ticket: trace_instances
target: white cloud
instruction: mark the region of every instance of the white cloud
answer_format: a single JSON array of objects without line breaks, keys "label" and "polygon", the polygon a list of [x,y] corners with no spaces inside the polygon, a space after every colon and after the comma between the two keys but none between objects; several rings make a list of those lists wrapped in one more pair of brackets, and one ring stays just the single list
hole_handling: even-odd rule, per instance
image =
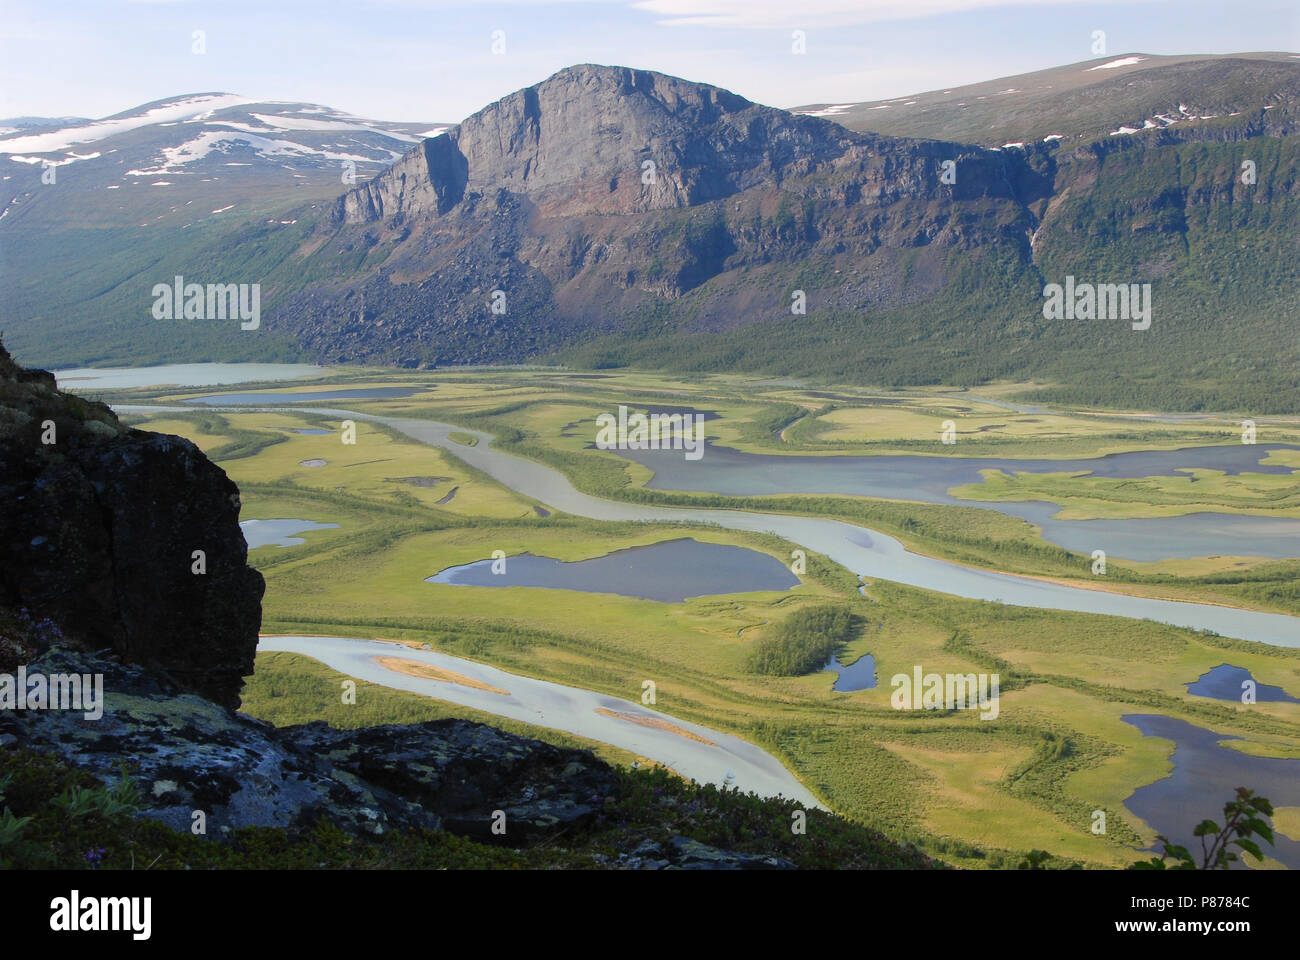
[{"label": "white cloud", "polygon": [[660,23],[667,26],[682,26],[780,28],[811,26],[842,26],[900,20],[915,20],[994,7],[1020,6],[1046,7],[1080,3],[1084,0],[804,0],[796,4],[785,0],[634,0],[631,6],[659,15]]}]

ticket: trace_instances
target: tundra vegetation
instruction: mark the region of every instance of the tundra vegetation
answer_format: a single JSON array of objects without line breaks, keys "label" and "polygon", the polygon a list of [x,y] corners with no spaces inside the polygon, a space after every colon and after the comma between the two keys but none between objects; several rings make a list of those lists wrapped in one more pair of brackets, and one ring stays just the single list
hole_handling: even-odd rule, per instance
[{"label": "tundra vegetation", "polygon": [[[577,560],[684,535],[763,551],[789,565],[794,543],[712,527],[596,522],[558,512],[540,518],[533,503],[442,451],[361,420],[355,445],[341,444],[336,420],[288,408],[277,412],[201,411],[133,416],[134,426],[188,435],[241,486],[244,519],[294,517],[340,525],[304,533],[305,545],[254,549],[249,560],[268,578],[263,630],[398,639],[532,676],[638,700],[644,679],[655,680],[659,711],[747,738],[775,755],[833,810],[957,866],[1017,867],[1034,851],[1049,851],[1052,865],[1125,866],[1149,856],[1157,833],[1123,806],[1134,790],[1169,774],[1172,743],[1143,735],[1120,717],[1135,712],[1164,714],[1241,739],[1232,746],[1254,756],[1292,757],[1300,746],[1300,708],[1288,703],[1247,704],[1189,696],[1185,685],[1224,661],[1251,671],[1254,678],[1300,696],[1300,651],[1128,619],[988,604],[881,581],[865,583],[813,552],[796,588],[665,603],[563,590],[464,587],[423,582],[442,568],[488,558],[494,550]],[[1006,384],[974,392],[950,386],[887,391],[717,375],[488,369],[469,371],[344,371],[294,389],[332,384],[418,386],[408,398],[331,403],[365,412],[434,419],[493,435],[491,443],[562,470],[584,492],[633,502],[729,507],[837,517],[897,536],[912,550],[970,564],[1097,587],[1089,558],[1044,542],[1030,523],[981,508],[836,496],[733,497],[646,489],[649,470],[593,445],[596,416],[624,404],[643,411],[660,404],[718,412],[706,429],[719,443],[754,452],[820,455],[888,453],[1053,458],[1240,442],[1240,415],[1162,423],[1118,408],[1025,414],[988,404],[1052,384]],[[1072,475],[992,477],[957,495],[985,500],[1050,497],[1085,516],[1160,516],[1208,509],[1281,517],[1300,517],[1294,474],[1221,476],[1199,470],[1194,478],[1107,479]],[[1105,589],[1300,614],[1300,561],[1218,557],[1153,563],[1108,562]],[[338,688],[332,671],[283,654],[263,654],[245,700],[248,712],[284,723],[323,718],[344,725],[476,714],[452,704],[370,691],[355,708],[325,704]],[[833,651],[845,662],[869,652],[881,677],[913,670],[1001,675],[999,720],[983,724],[972,711],[895,711],[887,687],[835,693],[834,674],[819,669]],[[1300,443],[1300,422],[1259,416],[1260,442]],[[939,424],[949,418],[959,425],[956,447],[939,447]],[[114,397],[173,402],[184,395],[134,390]],[[1290,808],[1278,807],[1275,828],[1297,830]],[[509,728],[554,740],[556,733],[518,724]],[[634,759],[600,746],[610,761],[627,766]],[[1092,832],[1097,810],[1105,811],[1106,833]],[[294,433],[305,426],[330,429],[326,436]],[[1300,467],[1293,451],[1272,461]]]}]

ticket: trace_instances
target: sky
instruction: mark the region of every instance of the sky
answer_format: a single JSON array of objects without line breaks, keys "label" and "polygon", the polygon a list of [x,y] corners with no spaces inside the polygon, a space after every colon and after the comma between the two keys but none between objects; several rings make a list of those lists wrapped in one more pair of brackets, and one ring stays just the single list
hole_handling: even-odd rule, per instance
[{"label": "sky", "polygon": [[[376,120],[455,123],[489,103],[574,63],[593,62],[651,69],[728,88],[754,101],[781,107],[881,99],[987,80],[1094,58],[1094,33],[1104,32],[1104,55],[1210,53],[1271,50],[1300,53],[1300,0],[1146,0],[1103,3],[1054,0],[504,0],[62,0],[0,0],[0,117],[31,115],[103,117],[157,100],[198,92],[230,92],[258,99],[313,102]],[[794,53],[794,31],[802,31],[805,53]]]}]

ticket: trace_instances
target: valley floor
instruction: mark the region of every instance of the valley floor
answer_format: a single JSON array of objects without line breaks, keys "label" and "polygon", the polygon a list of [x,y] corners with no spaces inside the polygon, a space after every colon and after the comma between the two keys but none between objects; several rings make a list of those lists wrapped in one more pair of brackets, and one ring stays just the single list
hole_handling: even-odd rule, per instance
[{"label": "valley floor", "polygon": [[[129,423],[194,439],[241,487],[244,520],[297,520],[304,529],[249,552],[267,580],[263,633],[388,639],[620,700],[644,703],[671,720],[747,740],[779,760],[825,806],[962,866],[1015,866],[1030,849],[1091,866],[1120,867],[1140,858],[1158,832],[1174,835],[1218,811],[1255,764],[1294,763],[1300,785],[1300,707],[1283,699],[1244,703],[1193,695],[1187,686],[1225,663],[1300,699],[1300,650],[1124,617],[989,603],[871,576],[867,582],[817,551],[760,530],[579,516],[472,466],[485,444],[563,473],[581,494],[679,516],[689,509],[727,509],[832,518],[892,537],[916,555],[1097,590],[1300,616],[1300,560],[1283,556],[1213,555],[1135,560],[1071,550],[1044,539],[1041,526],[997,510],[998,503],[1051,502],[1061,521],[1190,519],[1203,534],[1205,514],[1286,523],[1300,520],[1300,418],[1255,419],[1259,455],[1245,466],[1177,468],[1135,477],[1076,470],[986,473],[942,492],[946,499],[866,496],[793,487],[794,470],[771,458],[867,456],[1078,461],[1124,453],[1242,445],[1242,418],[1180,418],[1121,411],[1057,411],[1016,405],[1012,388],[892,392],[717,376],[692,380],[623,371],[495,370],[412,372],[327,370],[317,381],[243,385],[230,393],[272,395],[268,404],[187,408],[181,401],[215,392],[138,389],[110,395]],[[654,601],[631,580],[606,591],[428,582],[447,568],[530,555],[572,562],[681,538],[742,549],[793,570],[799,585]],[[705,452],[755,455],[778,492],[734,494],[650,486],[657,472],[624,451],[595,449],[598,416],[630,411],[707,412]],[[342,726],[381,722],[371,714],[326,705],[340,678],[323,663],[305,672],[298,651],[260,653],[244,709],[282,724],[327,717]],[[874,658],[875,686],[837,692],[835,672],[754,673],[758,645],[787,643],[792,615],[831,607],[851,610],[853,627],[838,650],[839,664]],[[998,675],[1001,687],[996,719],[972,710],[895,710],[893,677],[922,673]],[[1215,733],[1217,745],[1193,774],[1177,768],[1174,740],[1142,734],[1142,717],[1155,715]],[[408,695],[388,702],[385,721],[485,715],[463,704]],[[592,747],[615,764],[669,762],[552,730],[541,722],[500,721],[542,739]],[[378,422],[317,412],[321,407],[456,426],[435,446]],[[1272,796],[1279,833],[1300,840],[1300,786],[1294,796]],[[327,393],[308,409],[286,406],[283,394]]]}]

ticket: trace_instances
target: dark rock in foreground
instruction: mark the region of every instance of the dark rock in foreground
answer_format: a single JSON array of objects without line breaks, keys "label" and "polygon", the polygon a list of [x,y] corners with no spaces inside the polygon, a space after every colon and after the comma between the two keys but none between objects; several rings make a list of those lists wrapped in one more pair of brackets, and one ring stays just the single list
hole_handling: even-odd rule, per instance
[{"label": "dark rock in foreground", "polygon": [[19,368],[0,344],[0,503],[0,607],[32,610],[88,647],[113,649],[129,661],[146,665],[183,688],[230,707],[237,707],[244,676],[252,674],[264,588],[262,575],[247,565],[247,546],[238,525],[240,502],[237,486],[188,439],[123,428],[109,407],[60,392],[51,373]]},{"label": "dark rock in foreground", "polygon": [[[532,839],[561,827],[585,823],[596,815],[598,800],[615,792],[614,772],[588,752],[567,749],[512,735],[482,724],[457,720],[441,720],[408,725],[387,725],[342,731],[320,722],[278,729],[277,737],[328,761],[335,768],[437,812],[445,829],[465,836],[511,843]],[[493,812],[504,812],[505,835],[492,833]]]},{"label": "dark rock in foreground", "polygon": [[[78,710],[0,710],[0,741],[55,755],[109,783],[120,777],[124,759],[146,805],[142,815],[188,833],[195,810],[203,810],[209,836],[219,837],[247,825],[302,829],[323,818],[356,835],[414,828],[435,829],[517,845],[593,817],[593,801],[615,791],[615,772],[588,752],[562,748],[508,734],[482,724],[454,719],[341,731],[318,723],[280,729],[191,694],[180,694],[139,668],[57,645],[27,666],[28,674],[103,674],[104,716],[89,720]],[[505,834],[491,832],[495,811],[504,811]]]}]

